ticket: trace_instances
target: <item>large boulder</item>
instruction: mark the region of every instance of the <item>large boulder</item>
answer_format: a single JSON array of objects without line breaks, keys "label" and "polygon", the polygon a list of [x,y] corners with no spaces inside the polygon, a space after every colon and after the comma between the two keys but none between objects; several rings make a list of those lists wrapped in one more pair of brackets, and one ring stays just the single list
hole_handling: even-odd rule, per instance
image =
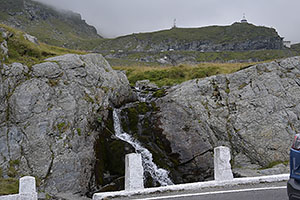
[{"label": "large boulder", "polygon": [[117,106],[135,99],[125,74],[113,70],[102,56],[98,54],[78,55],[69,54],[48,59],[44,62],[30,67],[17,63],[1,66],[0,83],[0,167],[4,177],[15,177],[23,175],[35,175],[39,181],[39,185],[45,192],[53,194],[61,192],[85,193],[92,184],[93,171],[96,160],[94,149],[95,140],[98,134],[92,126],[95,119],[104,120],[108,117],[108,108]]},{"label": "large boulder", "polygon": [[182,181],[187,182],[194,179],[201,180],[206,177],[212,177],[213,161],[213,148],[221,145],[231,147],[233,167],[237,168],[250,166],[259,167],[269,167],[278,163],[286,163],[289,159],[289,150],[294,134],[300,130],[300,56],[268,63],[258,64],[229,75],[218,75],[203,79],[192,80],[173,87],[167,90],[165,96],[157,100],[156,105],[161,109],[157,114],[160,119],[160,126],[163,134],[171,144],[172,154],[178,154],[180,162],[179,166],[185,170],[186,175],[191,175]]}]

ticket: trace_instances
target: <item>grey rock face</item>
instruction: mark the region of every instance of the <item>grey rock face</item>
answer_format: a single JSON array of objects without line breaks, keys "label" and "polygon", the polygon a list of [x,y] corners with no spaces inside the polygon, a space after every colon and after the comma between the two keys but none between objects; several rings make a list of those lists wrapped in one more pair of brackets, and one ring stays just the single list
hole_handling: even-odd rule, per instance
[{"label": "grey rock face", "polygon": [[[78,55],[70,54],[49,59],[43,63],[32,66],[30,71],[27,66],[16,63],[9,66],[1,66],[0,85],[0,166],[6,176],[15,176],[29,174],[38,177],[45,192],[53,194],[60,192],[86,192],[90,183],[95,162],[94,149],[94,144],[97,133],[90,126],[97,117],[105,119],[108,107],[116,106],[135,99],[126,77],[123,73],[114,71],[100,54]],[[17,174],[10,174],[12,166]]]},{"label": "grey rock face", "polygon": [[[187,167],[204,171],[212,167],[212,156],[213,148],[222,145],[231,147],[233,162],[233,167],[244,167],[248,165],[268,167],[271,163],[288,161],[291,141],[295,133],[300,131],[300,57],[295,57],[253,66],[233,74],[213,76],[208,78],[189,81],[167,90],[167,95],[155,102],[160,108],[159,116],[163,133],[171,143],[172,153],[180,154],[180,161]],[[206,176],[212,175],[211,171],[207,171]],[[194,174],[196,178],[201,179],[200,175]]]},{"label": "grey rock face", "polygon": [[5,56],[3,57],[7,57],[8,53],[8,49],[7,42],[5,39],[0,45],[0,50],[1,48],[2,54]]},{"label": "grey rock face", "polygon": [[258,38],[255,40],[250,40],[239,42],[234,42],[221,44],[217,44],[211,41],[202,40],[198,41],[192,41],[190,42],[174,40],[167,40],[160,42],[162,43],[155,44],[151,41],[138,41],[140,42],[136,47],[135,51],[140,52],[146,51],[150,52],[171,51],[169,50],[184,51],[193,51],[208,52],[231,51],[245,51],[249,50],[272,49],[283,49],[282,40],[278,37],[267,37],[263,38]]},{"label": "grey rock face", "polygon": [[25,39],[35,44],[39,45],[37,38],[31,35],[25,33],[24,36]]}]

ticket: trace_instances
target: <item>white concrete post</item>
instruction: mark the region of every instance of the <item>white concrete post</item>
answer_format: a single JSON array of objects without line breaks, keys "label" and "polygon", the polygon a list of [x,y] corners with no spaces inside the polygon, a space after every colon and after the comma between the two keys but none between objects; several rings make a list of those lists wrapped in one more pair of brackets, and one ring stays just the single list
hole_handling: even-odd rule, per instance
[{"label": "white concrete post", "polygon": [[143,176],[144,171],[143,169],[141,155],[139,154],[133,153],[131,154],[127,154],[125,157],[125,190],[133,190],[144,189]]},{"label": "white concrete post", "polygon": [[221,147],[216,147],[214,150],[214,177],[216,181],[232,180],[233,178],[233,176],[230,163],[231,158],[230,154],[230,150],[228,147],[220,146]]},{"label": "white concrete post", "polygon": [[36,185],[35,178],[30,176],[26,176],[21,178],[20,177],[19,184],[19,192],[20,200],[37,200],[38,198],[37,199]]}]

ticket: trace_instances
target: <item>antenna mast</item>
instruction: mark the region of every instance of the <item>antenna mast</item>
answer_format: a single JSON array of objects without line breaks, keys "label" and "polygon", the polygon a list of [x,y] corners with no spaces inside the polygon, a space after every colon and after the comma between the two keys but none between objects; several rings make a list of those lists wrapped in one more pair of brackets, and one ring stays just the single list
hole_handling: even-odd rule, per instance
[{"label": "antenna mast", "polygon": [[178,27],[176,25],[176,17],[174,20],[173,28],[174,28]]}]

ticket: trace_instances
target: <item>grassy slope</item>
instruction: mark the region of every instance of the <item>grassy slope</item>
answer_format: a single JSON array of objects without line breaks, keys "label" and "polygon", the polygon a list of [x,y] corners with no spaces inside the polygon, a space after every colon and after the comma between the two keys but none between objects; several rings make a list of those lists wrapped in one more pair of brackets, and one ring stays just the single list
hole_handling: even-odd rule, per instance
[{"label": "grassy slope", "polygon": [[13,194],[17,194],[19,189],[19,181],[17,179],[13,178],[4,179],[0,177],[0,195],[6,195]]},{"label": "grassy slope", "polygon": [[157,32],[141,34],[136,34],[135,37],[140,40],[151,38],[153,42],[159,42],[165,39],[165,38],[181,40],[188,41],[203,40],[207,40],[212,41],[215,43],[221,43],[228,42],[241,41],[249,39],[254,39],[262,36],[265,37],[276,37],[277,35],[276,30],[264,27],[257,26],[250,24],[244,24],[236,23],[230,26],[212,26],[197,28],[174,28],[170,30],[166,30]]},{"label": "grassy slope", "polygon": [[[86,52],[67,49],[59,47],[49,45],[42,43],[38,45],[35,44],[25,39],[24,38],[24,32],[15,29],[2,24],[0,24],[0,28],[3,28],[9,32],[12,33],[12,37],[8,38],[7,42],[9,51],[8,52],[8,59],[5,60],[5,63],[8,63],[19,62],[30,66],[36,63],[38,63],[49,57],[66,54],[69,53],[77,53],[82,54]],[[4,40],[0,34],[0,42]],[[3,58],[3,55],[0,54],[0,58]]]},{"label": "grassy slope", "polygon": [[212,26],[197,28],[175,28],[168,30],[164,30],[156,32],[135,34],[119,37],[114,39],[104,40],[101,43],[101,47],[100,51],[109,50],[127,49],[128,50],[137,46],[137,41],[149,41],[153,44],[157,44],[163,42],[173,41],[175,40],[180,42],[203,41],[210,41],[216,44],[220,44],[237,42],[255,39],[260,38],[275,37],[279,37],[275,29],[260,26],[256,26],[251,24],[246,24],[236,23],[229,26]]},{"label": "grassy slope", "polygon": [[244,68],[250,65],[250,63],[203,63],[196,65],[189,65],[169,66],[165,67],[161,66],[147,66],[143,67],[139,66],[118,66],[112,67],[117,70],[122,70],[126,71],[126,73],[131,85],[135,85],[136,81],[143,80],[147,79],[156,84],[160,87],[163,86],[168,86],[181,83],[185,81],[193,79],[202,78],[218,74],[226,74],[235,72]]},{"label": "grassy slope", "polygon": [[296,51],[299,52],[300,55],[300,43],[296,43],[298,44],[294,44],[291,46],[291,50],[292,49]]},{"label": "grassy slope", "polygon": [[[118,55],[119,49],[126,53],[119,53],[122,57],[119,59],[109,59],[111,64],[116,66],[121,64],[123,61],[124,65],[131,65],[144,64],[136,61],[151,57],[151,62],[156,62],[155,60],[162,58],[166,55],[171,55],[173,54],[186,57],[191,57],[197,62],[225,62],[232,61],[237,62],[241,61],[245,62],[252,61],[262,61],[299,55],[299,51],[295,49],[267,50],[238,51],[216,52],[183,51],[163,52],[136,52],[136,48],[139,43],[149,45],[144,49],[150,48],[149,44],[156,44],[163,42],[172,44],[176,40],[177,43],[182,43],[192,41],[213,41],[213,43],[224,44],[245,41],[260,38],[274,38],[279,37],[275,29],[247,24],[236,23],[230,26],[211,26],[199,28],[177,28],[155,32],[134,34],[111,39],[102,40],[97,50],[105,55],[112,54]],[[147,63],[147,65],[153,65],[153,63]]]},{"label": "grassy slope", "polygon": [[28,6],[24,6],[24,0],[0,0],[1,7],[0,8],[0,22],[16,27],[32,35],[36,36],[39,40],[51,45],[62,46],[75,49],[93,49],[102,38],[97,33],[95,28],[86,24],[81,18],[80,15],[69,12],[60,12],[50,7],[44,5],[40,3],[29,0],[25,0]]}]

